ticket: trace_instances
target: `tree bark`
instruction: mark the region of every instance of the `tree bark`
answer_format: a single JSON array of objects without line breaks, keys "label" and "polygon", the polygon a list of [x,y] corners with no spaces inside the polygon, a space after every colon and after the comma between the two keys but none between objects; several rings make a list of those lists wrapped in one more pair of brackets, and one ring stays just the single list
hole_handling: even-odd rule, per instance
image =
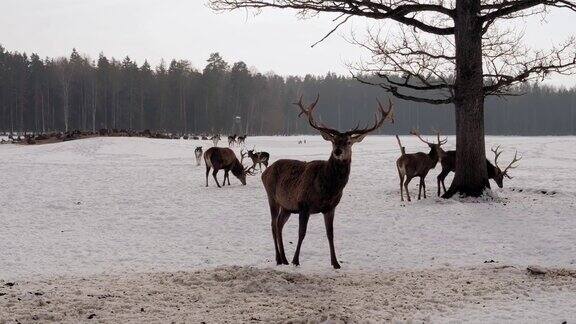
[{"label": "tree bark", "polygon": [[485,157],[484,126],[484,102],[482,56],[482,24],[479,18],[480,12],[480,0],[456,0],[455,32],[456,58],[455,106],[456,122],[456,150],[457,154],[455,176],[450,188],[443,197],[448,198],[457,193],[466,196],[480,196],[489,185]]}]

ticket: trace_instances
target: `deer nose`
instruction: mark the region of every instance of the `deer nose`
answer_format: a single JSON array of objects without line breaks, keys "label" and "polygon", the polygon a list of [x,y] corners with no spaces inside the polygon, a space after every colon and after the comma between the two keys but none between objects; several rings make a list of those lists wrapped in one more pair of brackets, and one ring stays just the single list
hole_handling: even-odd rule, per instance
[{"label": "deer nose", "polygon": [[335,156],[340,156],[342,154],[342,150],[339,148],[335,149],[334,152]]}]

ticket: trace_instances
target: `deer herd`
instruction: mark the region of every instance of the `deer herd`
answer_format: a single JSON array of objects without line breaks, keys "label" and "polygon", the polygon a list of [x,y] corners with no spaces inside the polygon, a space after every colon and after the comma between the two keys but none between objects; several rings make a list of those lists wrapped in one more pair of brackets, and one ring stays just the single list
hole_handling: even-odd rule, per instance
[{"label": "deer herd", "polygon": [[[217,147],[220,135],[213,136],[214,146],[202,153],[202,147],[196,147],[195,154],[198,166],[203,155],[206,167],[206,186],[208,186],[209,171],[213,169],[213,177],[218,187],[221,187],[216,177],[218,170],[224,170],[223,186],[230,183],[229,171],[245,185],[247,175],[254,175],[258,166],[267,197],[271,216],[271,228],[275,251],[275,258],[278,265],[288,264],[283,243],[283,228],[292,214],[298,214],[299,227],[297,245],[291,264],[300,265],[299,257],[302,244],[306,234],[308,221],[311,214],[322,213],[329,245],[331,264],[336,269],[341,268],[334,249],[334,236],[333,223],[336,209],[341,199],[350,174],[353,144],[361,142],[367,135],[382,126],[387,119],[394,123],[391,100],[386,108],[378,101],[377,113],[374,124],[370,127],[361,129],[358,126],[350,131],[342,132],[317,122],[314,117],[314,111],[319,99],[319,95],[314,102],[305,107],[301,99],[295,104],[299,109],[299,116],[305,116],[310,126],[320,133],[323,139],[332,144],[332,150],[327,160],[304,161],[287,159],[280,159],[268,166],[270,156],[267,152],[240,151],[241,159],[237,158],[232,149]],[[440,133],[436,132],[435,141],[426,140],[417,129],[409,132],[428,146],[429,152],[407,153],[398,136],[396,137],[400,150],[400,156],[396,162],[400,185],[400,199],[411,201],[408,185],[413,178],[419,178],[419,186],[418,199],[426,198],[426,176],[440,161],[441,171],[437,178],[437,193],[439,197],[442,189],[446,192],[444,180],[448,174],[456,169],[456,150],[444,151],[442,147],[447,143],[447,138],[441,139]],[[492,149],[494,156],[494,164],[486,158],[486,165],[489,178],[495,181],[498,187],[502,188],[504,177],[511,178],[508,172],[516,167],[520,159],[516,151],[512,161],[503,169],[498,165],[498,159],[502,152],[499,146]],[[245,145],[246,136],[228,136],[229,146],[237,145]],[[252,166],[245,168],[243,162],[246,157],[252,159]],[[262,164],[266,168],[262,172]]]}]

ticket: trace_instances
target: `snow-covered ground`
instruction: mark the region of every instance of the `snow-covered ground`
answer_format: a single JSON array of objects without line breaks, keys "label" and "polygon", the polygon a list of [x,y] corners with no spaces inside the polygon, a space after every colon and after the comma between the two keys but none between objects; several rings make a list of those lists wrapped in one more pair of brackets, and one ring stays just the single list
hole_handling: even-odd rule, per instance
[{"label": "snow-covered ground", "polygon": [[[98,319],[130,321],[162,319],[187,320],[250,320],[275,321],[282,319],[399,320],[410,319],[439,322],[451,320],[484,321],[559,321],[575,319],[576,275],[563,271],[576,269],[576,183],[576,137],[487,137],[487,145],[503,145],[502,165],[511,159],[516,149],[524,156],[503,189],[494,189],[495,200],[458,201],[436,199],[436,179],[440,166],[430,173],[427,182],[429,199],[401,204],[395,161],[400,154],[394,137],[371,136],[355,146],[350,180],[338,209],[335,222],[335,242],[342,269],[337,272],[331,269],[322,216],[312,216],[300,259],[302,267],[275,267],[267,200],[259,176],[249,178],[247,187],[231,176],[232,187],[217,188],[210,177],[210,187],[205,188],[205,167],[195,165],[194,147],[212,145],[207,141],[163,140],[136,138],[96,138],[38,146],[0,145],[0,279],[17,284],[11,288],[0,282],[0,322],[14,318],[77,321],[95,313]],[[272,160],[287,158],[307,160],[327,159],[331,146],[320,137],[248,137],[247,147],[270,152]],[[289,260],[297,237],[297,217],[293,217],[283,231]],[[557,269],[541,278],[524,273],[528,264]],[[401,138],[409,153],[427,148],[415,138]],[[412,198],[417,196],[417,181],[411,183]],[[240,305],[222,307],[229,301]],[[448,149],[455,141],[450,137]]]}]

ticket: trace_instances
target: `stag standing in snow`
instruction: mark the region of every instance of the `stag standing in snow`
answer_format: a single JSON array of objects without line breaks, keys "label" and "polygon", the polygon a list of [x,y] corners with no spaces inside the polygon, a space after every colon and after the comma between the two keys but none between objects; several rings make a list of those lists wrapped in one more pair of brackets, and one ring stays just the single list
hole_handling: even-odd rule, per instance
[{"label": "stag standing in snow", "polygon": [[271,224],[277,264],[288,264],[285,254],[282,237],[282,232],[284,225],[292,213],[299,214],[299,237],[292,263],[298,266],[300,249],[306,233],[307,225],[310,214],[323,213],[330,250],[331,264],[336,269],[340,268],[334,249],[333,235],[333,223],[336,207],[341,199],[343,190],[349,179],[353,144],[361,142],[366,135],[380,127],[391,114],[392,106],[391,101],[387,112],[379,102],[379,110],[380,116],[372,127],[365,129],[355,129],[343,133],[316,123],[313,116],[313,111],[318,101],[319,97],[307,109],[302,105],[302,97],[297,104],[301,111],[299,116],[303,115],[307,116],[309,124],[320,133],[325,140],[332,142],[332,151],[328,160],[320,160],[308,162],[284,159],[275,162],[265,170],[262,176],[262,180],[267,193],[271,216]]},{"label": "stag standing in snow", "polygon": [[441,153],[441,146],[447,142],[448,139],[440,140],[440,133],[437,134],[437,143],[429,142],[423,139],[418,131],[414,130],[410,134],[417,136],[420,140],[428,145],[431,151],[428,154],[421,152],[406,154],[404,148],[401,144],[399,137],[396,134],[396,138],[401,151],[401,156],[397,159],[396,163],[400,181],[401,202],[403,199],[403,189],[406,189],[407,200],[411,201],[408,188],[409,182],[415,177],[419,177],[420,179],[418,198],[420,201],[422,191],[424,191],[424,198],[426,198],[426,190],[425,179],[429,171],[435,167],[439,159]]}]

